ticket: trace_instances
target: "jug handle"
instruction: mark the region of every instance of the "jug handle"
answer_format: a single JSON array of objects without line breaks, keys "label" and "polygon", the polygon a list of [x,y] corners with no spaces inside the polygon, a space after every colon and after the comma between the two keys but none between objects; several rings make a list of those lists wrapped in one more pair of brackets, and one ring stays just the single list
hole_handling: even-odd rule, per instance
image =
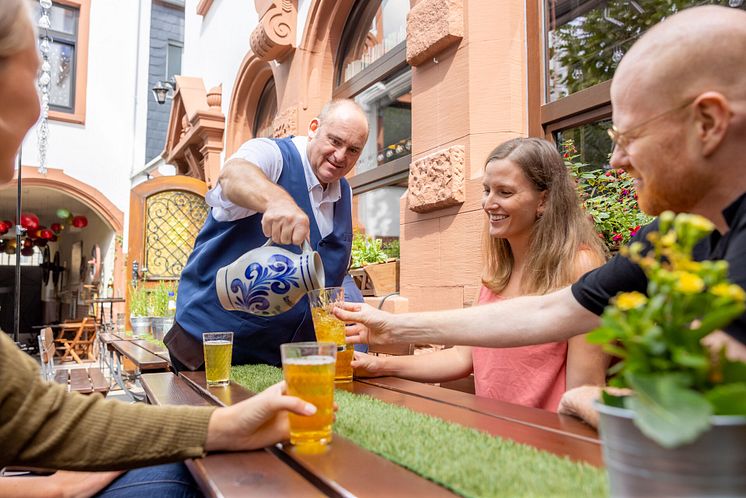
[{"label": "jug handle", "polygon": [[[300,247],[303,253],[308,252],[313,252],[313,250],[308,240],[307,239],[302,242],[304,243],[298,247]],[[273,245],[273,240],[270,238],[266,239],[268,240],[260,247],[266,247],[272,245]]]}]

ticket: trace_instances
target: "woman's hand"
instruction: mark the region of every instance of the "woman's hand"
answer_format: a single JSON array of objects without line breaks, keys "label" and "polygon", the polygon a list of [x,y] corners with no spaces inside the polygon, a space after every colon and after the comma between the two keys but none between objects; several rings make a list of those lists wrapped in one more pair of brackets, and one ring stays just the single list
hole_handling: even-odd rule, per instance
[{"label": "woman's hand", "polygon": [[249,399],[231,406],[216,409],[209,421],[206,450],[247,450],[265,447],[287,439],[289,435],[288,411],[300,415],[314,415],[317,407],[296,397],[285,395],[286,385],[283,380]]},{"label": "woman's hand", "polygon": [[388,344],[397,342],[393,332],[393,324],[396,315],[382,311],[363,303],[340,303],[334,307],[334,313],[339,319],[348,324],[346,328],[347,342],[353,344],[361,343],[368,344]]},{"label": "woman's hand", "polygon": [[355,351],[353,360],[351,364],[354,369],[354,377],[375,377],[385,375],[383,371],[383,359],[377,356]]}]

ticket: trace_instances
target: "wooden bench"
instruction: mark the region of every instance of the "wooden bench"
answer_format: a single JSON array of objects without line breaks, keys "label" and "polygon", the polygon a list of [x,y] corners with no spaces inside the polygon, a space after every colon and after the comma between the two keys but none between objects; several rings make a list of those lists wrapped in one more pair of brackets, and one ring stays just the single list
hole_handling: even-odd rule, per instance
[{"label": "wooden bench", "polygon": [[105,396],[110,391],[110,383],[105,377],[100,369],[96,367],[68,369],[63,368],[55,371],[54,381],[66,386],[69,392],[78,392],[82,394],[100,393]]}]

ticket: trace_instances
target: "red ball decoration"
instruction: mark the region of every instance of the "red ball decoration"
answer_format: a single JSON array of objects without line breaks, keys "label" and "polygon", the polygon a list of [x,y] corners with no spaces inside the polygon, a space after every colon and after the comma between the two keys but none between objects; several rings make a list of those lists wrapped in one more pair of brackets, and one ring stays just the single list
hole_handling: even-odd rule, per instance
[{"label": "red ball decoration", "polygon": [[39,220],[37,216],[32,213],[22,213],[20,218],[21,222],[20,223],[22,227],[29,231],[36,230],[39,226]]},{"label": "red ball decoration", "polygon": [[23,248],[32,248],[33,246],[33,239],[29,238],[27,238],[23,240]]},{"label": "red ball decoration", "polygon": [[57,235],[53,235],[52,238],[49,239],[49,242],[57,242],[58,238]]},{"label": "red ball decoration", "polygon": [[39,238],[46,240],[51,240],[55,235],[52,230],[45,228],[40,230],[39,231]]},{"label": "red ball decoration", "polygon": [[3,220],[2,223],[5,227],[6,230],[10,230],[14,225],[14,224],[12,221],[8,220]]},{"label": "red ball decoration", "polygon": [[63,228],[63,226],[59,223],[52,223],[50,227],[52,231],[56,234],[58,234],[62,232]]},{"label": "red ball decoration", "polygon": [[24,247],[21,251],[21,255],[24,256],[29,257],[27,256],[32,256],[34,253],[33,247]]},{"label": "red ball decoration", "polygon": [[37,247],[42,247],[46,246],[48,242],[46,239],[42,238],[39,238],[34,240],[34,245],[39,246]]},{"label": "red ball decoration", "polygon": [[82,215],[77,215],[79,216],[74,216],[72,220],[72,225],[76,228],[84,228],[88,225],[88,221],[86,217]]}]

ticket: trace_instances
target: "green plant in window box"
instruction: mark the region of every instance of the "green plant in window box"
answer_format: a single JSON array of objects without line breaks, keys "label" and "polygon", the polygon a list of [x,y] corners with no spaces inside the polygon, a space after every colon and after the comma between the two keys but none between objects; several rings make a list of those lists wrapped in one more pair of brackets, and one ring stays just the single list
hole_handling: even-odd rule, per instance
[{"label": "green plant in window box", "polygon": [[568,140],[562,143],[563,158],[568,169],[576,181],[578,194],[585,210],[592,219],[597,232],[611,251],[616,251],[630,240],[641,227],[651,222],[653,218],[640,211],[634,186],[633,178],[622,170],[595,168],[577,160],[579,155],[572,141]]},{"label": "green plant in window box", "polygon": [[352,259],[351,268],[361,268],[367,265],[386,262],[389,257],[382,247],[382,240],[368,236],[356,230],[353,237],[351,255]]},{"label": "green plant in window box", "polygon": [[633,410],[635,424],[644,434],[664,447],[675,447],[693,441],[709,428],[711,415],[746,415],[746,363],[729,360],[723,352],[713,355],[701,341],[707,335],[726,326],[746,309],[746,292],[739,286],[728,282],[728,264],[724,261],[693,261],[692,250],[696,243],[712,231],[713,225],[701,216],[666,212],[660,215],[660,230],[647,235],[653,249],[644,254],[641,241],[621,249],[621,253],[639,265],[648,277],[647,296],[637,292],[619,293],[602,314],[602,326],[587,336],[590,342],[603,345],[604,350],[622,360],[612,368],[611,386],[631,388],[635,394],[624,397],[614,397],[604,393],[604,403]]},{"label": "green plant in window box", "polygon": [[[398,291],[399,272],[398,249],[398,240],[394,246],[389,243],[388,252],[384,249],[382,240],[368,236],[358,231],[355,231],[352,244],[352,255],[351,268],[361,268],[363,272],[352,270],[351,274],[355,277],[364,295],[383,296]],[[396,257],[390,256],[392,252],[396,252]]]},{"label": "green plant in window box", "polygon": [[145,317],[150,316],[150,312],[152,307],[150,295],[144,285],[133,286],[129,285],[129,304],[130,312],[133,317]]}]

